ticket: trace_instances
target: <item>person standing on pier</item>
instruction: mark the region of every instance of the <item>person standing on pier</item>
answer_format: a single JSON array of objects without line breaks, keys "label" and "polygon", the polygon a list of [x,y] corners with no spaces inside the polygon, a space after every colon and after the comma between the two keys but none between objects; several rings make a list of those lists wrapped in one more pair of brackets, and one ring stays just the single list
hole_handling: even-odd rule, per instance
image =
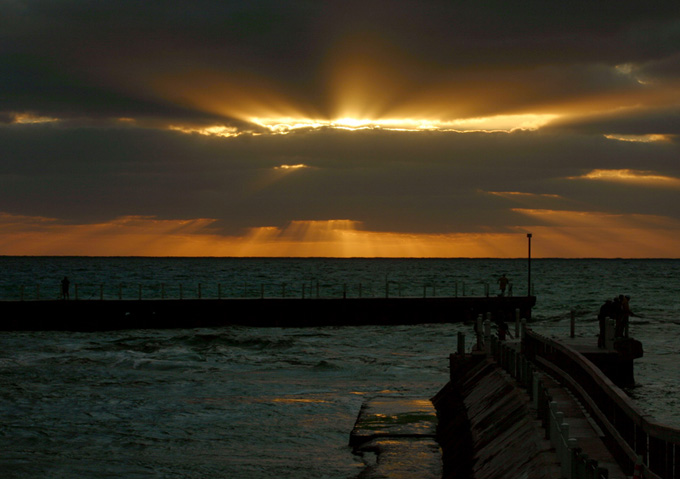
[{"label": "person standing on pier", "polygon": [[65,275],[64,277],[61,281],[61,286],[62,300],[68,300],[69,298],[70,281],[69,280]]},{"label": "person standing on pier", "polygon": [[505,296],[505,294],[506,288],[509,282],[509,281],[504,273],[497,281],[499,285],[500,291],[500,296]]}]

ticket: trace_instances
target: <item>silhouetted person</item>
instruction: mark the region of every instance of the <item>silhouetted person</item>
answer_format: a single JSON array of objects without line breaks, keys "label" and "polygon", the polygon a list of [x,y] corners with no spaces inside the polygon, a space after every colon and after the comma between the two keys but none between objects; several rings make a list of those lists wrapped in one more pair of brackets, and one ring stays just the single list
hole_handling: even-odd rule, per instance
[{"label": "silhouetted person", "polygon": [[622,337],[628,337],[629,321],[629,316],[637,316],[630,308],[629,304],[630,296],[626,295],[627,296],[620,295],[619,297],[621,304],[621,332]]},{"label": "silhouetted person", "polygon": [[61,287],[62,299],[64,300],[68,300],[69,298],[70,281],[69,280],[65,275],[64,277],[61,281]]},{"label": "silhouetted person", "polygon": [[500,295],[503,296],[505,295],[505,291],[509,281],[505,275],[504,273],[498,280],[497,282],[498,282],[501,293]]},{"label": "silhouetted person", "polygon": [[509,335],[512,340],[514,338],[510,332],[508,324],[504,321],[503,320],[499,320],[497,324],[498,330],[498,338],[501,342],[502,341],[506,340],[507,335],[508,337]]}]

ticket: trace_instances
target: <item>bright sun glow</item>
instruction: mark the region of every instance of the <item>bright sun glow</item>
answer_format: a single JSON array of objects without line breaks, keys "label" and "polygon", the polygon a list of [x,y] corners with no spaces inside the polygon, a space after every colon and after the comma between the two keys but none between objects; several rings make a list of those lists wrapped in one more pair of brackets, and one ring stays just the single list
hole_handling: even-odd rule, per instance
[{"label": "bright sun glow", "polygon": [[295,164],[293,165],[283,164],[281,165],[276,167],[273,169],[280,170],[296,170],[305,168],[309,168],[309,166],[304,164]]},{"label": "bright sun glow", "polygon": [[312,129],[327,128],[349,130],[363,130],[374,129],[397,131],[455,131],[459,132],[480,131],[496,131],[535,130],[558,118],[558,115],[550,114],[520,114],[518,115],[502,115],[487,117],[446,120],[407,118],[379,119],[367,119],[346,117],[333,120],[280,117],[253,117],[246,119],[251,123],[255,124],[275,134],[284,134],[301,129]]}]

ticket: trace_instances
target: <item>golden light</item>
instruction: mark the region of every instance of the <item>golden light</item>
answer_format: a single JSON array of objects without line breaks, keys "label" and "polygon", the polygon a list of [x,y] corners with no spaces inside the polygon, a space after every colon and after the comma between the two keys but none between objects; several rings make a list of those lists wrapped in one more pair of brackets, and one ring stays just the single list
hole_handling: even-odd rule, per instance
[{"label": "golden light", "polygon": [[360,223],[352,220],[295,221],[283,228],[272,226],[253,228],[244,235],[226,236],[215,229],[215,221],[210,219],[176,220],[160,220],[148,217],[123,217],[105,223],[69,225],[50,218],[26,217],[0,214],[0,255],[168,256],[289,257],[426,257],[515,258],[524,256],[526,231],[534,232],[534,257],[579,257],[626,258],[646,257],[675,258],[680,250],[680,222],[666,217],[649,215],[615,215],[593,212],[517,208],[512,211],[530,219],[526,226],[518,226],[507,232],[431,234],[362,231]]},{"label": "golden light", "polygon": [[245,133],[247,133],[234,127],[229,127],[222,125],[216,125],[208,127],[194,127],[186,126],[170,125],[167,129],[187,134],[195,133],[206,136],[231,137],[237,137]]},{"label": "golden light", "polygon": [[309,168],[310,167],[304,164],[295,164],[293,165],[283,164],[281,165],[273,168],[276,170],[291,170],[291,171],[305,168]]},{"label": "golden light", "polygon": [[617,182],[669,188],[680,188],[680,178],[660,175],[650,171],[627,169],[595,169],[581,176],[567,178],[573,180],[587,180],[600,181]]},{"label": "golden light", "polygon": [[449,120],[406,118],[395,118],[373,119],[345,117],[331,120],[324,119],[285,117],[250,117],[243,119],[253,125],[253,128],[216,125],[205,127],[199,127],[171,125],[168,129],[188,134],[195,133],[208,136],[231,137],[237,137],[243,135],[258,135],[264,132],[275,135],[285,135],[295,131],[306,130],[331,129],[356,131],[361,130],[374,130],[420,132],[425,131],[459,132],[511,132],[519,130],[536,130],[548,124],[560,116],[553,114],[520,114],[516,115],[503,115],[481,118],[472,118]]},{"label": "golden light", "polygon": [[512,211],[539,221],[537,225],[530,227],[535,237],[540,239],[535,245],[538,256],[570,258],[578,257],[613,258],[675,258],[680,247],[680,222],[674,219],[662,216],[633,214],[611,214],[599,212],[517,208]]},{"label": "golden light", "polygon": [[621,135],[607,134],[603,135],[608,139],[629,142],[651,143],[654,142],[670,142],[674,139],[672,135],[657,134],[635,135]]},{"label": "golden light", "polygon": [[35,124],[56,122],[60,120],[58,118],[42,116],[27,112],[17,112],[12,114],[12,123],[19,124]]},{"label": "golden light", "polygon": [[215,219],[161,220],[151,217],[128,216],[101,223],[72,225],[60,223],[57,219],[16,216],[0,213],[0,255],[77,255],[100,256],[213,256],[248,257],[258,256],[279,257],[520,257],[524,243],[522,235],[489,233],[483,234],[417,234],[367,231],[360,228],[361,222],[346,219],[315,221],[292,221],[285,227],[266,226],[253,228],[241,236],[224,236],[215,229]]},{"label": "golden light", "polygon": [[563,197],[556,194],[539,194],[522,192],[514,191],[501,192],[493,191],[489,191],[485,193],[492,195],[502,197],[508,199],[518,200],[525,199],[544,198],[559,199]]}]

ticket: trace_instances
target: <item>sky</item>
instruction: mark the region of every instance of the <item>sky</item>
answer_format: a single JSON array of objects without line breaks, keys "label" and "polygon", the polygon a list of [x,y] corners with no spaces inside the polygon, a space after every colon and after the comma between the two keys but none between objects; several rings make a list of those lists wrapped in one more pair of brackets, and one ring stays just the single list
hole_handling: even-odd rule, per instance
[{"label": "sky", "polygon": [[533,257],[680,257],[680,7],[676,2],[524,1],[271,1],[0,0],[0,255],[446,257],[526,257],[527,233],[531,233]]}]

